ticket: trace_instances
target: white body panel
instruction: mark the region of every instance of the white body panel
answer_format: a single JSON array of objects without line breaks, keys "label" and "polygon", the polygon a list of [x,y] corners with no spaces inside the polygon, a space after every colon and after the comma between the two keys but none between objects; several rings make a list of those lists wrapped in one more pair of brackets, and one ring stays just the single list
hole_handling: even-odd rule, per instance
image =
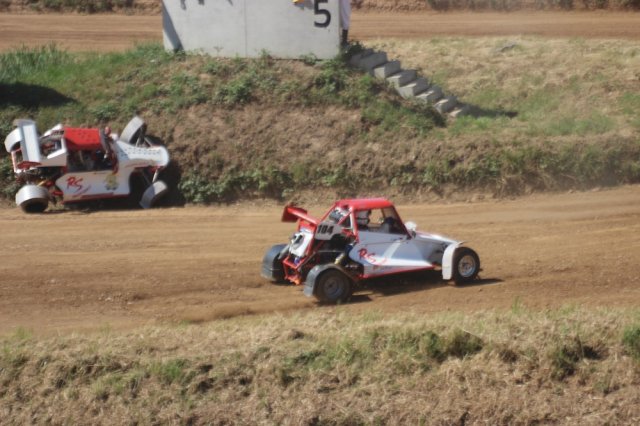
[{"label": "white body panel", "polygon": [[[36,123],[31,120],[16,120],[14,124],[17,126],[5,139],[5,149],[10,153],[20,148],[22,156],[22,160],[29,163],[33,163],[33,167],[64,167],[67,163],[67,156],[68,152],[64,140],[60,140],[60,147],[46,155],[43,154],[39,136],[37,132]],[[20,169],[14,167],[14,173],[20,173]]]},{"label": "white body panel", "polygon": [[460,243],[455,243],[448,246],[444,253],[442,261],[442,271],[443,279],[448,280],[453,277],[453,258],[455,254],[456,249],[460,246]]},{"label": "white body panel", "polygon": [[305,229],[301,229],[300,231],[295,234],[292,238],[290,245],[290,253],[298,257],[304,257],[308,248],[314,237],[313,233]]},{"label": "white body panel", "polygon": [[417,233],[412,239],[407,235],[360,231],[358,242],[348,254],[351,259],[363,265],[365,276],[372,276],[426,269],[430,269],[442,264],[444,254],[447,247],[460,245],[455,241],[436,235]]},{"label": "white body panel", "polygon": [[138,168],[151,167],[164,167],[168,165],[169,161],[169,155],[167,149],[161,146],[157,146],[149,148],[137,147],[119,140],[112,144],[118,160],[119,168],[127,170]]},{"label": "white body panel", "polygon": [[118,161],[116,170],[83,171],[67,173],[56,180],[56,185],[63,193],[63,201],[76,201],[89,198],[127,196],[130,192],[130,176],[136,169],[148,167],[164,167],[169,163],[169,157],[166,148],[159,146],[150,148],[136,147],[118,140],[111,143]]},{"label": "white body panel", "polygon": [[129,178],[134,169],[123,169],[116,173],[111,170],[94,171],[84,172],[72,172],[65,174],[56,180],[56,185],[63,193],[63,201],[77,201],[85,199],[95,198],[127,196],[130,192]]}]

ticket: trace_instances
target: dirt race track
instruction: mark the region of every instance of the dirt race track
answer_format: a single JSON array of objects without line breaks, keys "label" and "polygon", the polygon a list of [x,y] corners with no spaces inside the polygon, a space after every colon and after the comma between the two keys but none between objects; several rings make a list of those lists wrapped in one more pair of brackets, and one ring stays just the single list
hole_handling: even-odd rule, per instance
[{"label": "dirt race track", "polygon": [[[181,208],[146,211],[56,212],[28,217],[16,209],[0,207],[0,333],[8,333],[20,326],[42,333],[109,327],[120,329],[169,321],[202,321],[251,313],[284,312],[306,309],[327,309],[304,297],[299,287],[270,285],[259,276],[262,255],[269,245],[286,241],[294,227],[279,221],[281,207],[245,204],[233,207]],[[577,303],[589,306],[638,306],[640,299],[640,185],[596,192],[538,196],[509,201],[455,204],[399,206],[403,219],[416,221],[424,229],[467,241],[480,252],[484,270],[479,284],[455,288],[430,276],[415,276],[378,283],[358,294],[345,309],[356,311],[370,309],[388,312],[412,310],[427,314],[438,311],[507,308],[517,302],[536,309]],[[360,40],[382,37],[427,37],[435,35],[494,35],[533,34],[548,36],[616,37],[640,39],[640,14],[605,13],[431,14],[354,14],[352,36]],[[55,41],[72,50],[121,50],[137,41],[162,39],[160,16],[94,15],[0,15],[0,50],[23,44],[34,45]],[[325,205],[311,210],[319,215]]]},{"label": "dirt race track", "polygon": [[[0,333],[7,333],[20,326],[42,333],[109,327],[116,329],[174,321],[202,321],[251,313],[284,312],[305,309],[334,309],[320,306],[303,295],[300,287],[270,284],[259,276],[262,255],[269,245],[286,241],[294,226],[279,222],[281,207],[245,204],[231,207],[176,208],[147,211],[56,212],[27,216],[17,209],[5,208],[0,210]],[[465,240],[480,253],[484,269],[479,283],[461,287],[450,286],[433,276],[413,276],[379,282],[355,295],[352,303],[342,308],[352,311],[371,310],[390,312],[411,310],[426,314],[444,310],[463,311],[492,308],[510,308],[515,302],[534,309],[567,305],[606,306],[637,306],[640,302],[640,186],[631,186],[594,192],[536,196],[510,201],[492,201],[473,203],[398,206],[404,220],[415,220],[421,228]],[[325,207],[310,210],[318,216]]]},{"label": "dirt race track", "polygon": [[[355,11],[352,18],[351,35],[353,39],[363,41],[380,38],[423,38],[448,35],[473,36],[484,35],[493,36],[536,35],[550,37],[584,37],[640,39],[640,13],[601,12],[579,13],[560,12],[472,13],[453,12],[449,13],[361,13]],[[125,49],[138,42],[151,40],[162,41],[162,25],[160,16],[93,15],[31,14],[0,14],[0,50],[22,45],[40,45],[53,42],[72,50],[108,51]]]}]

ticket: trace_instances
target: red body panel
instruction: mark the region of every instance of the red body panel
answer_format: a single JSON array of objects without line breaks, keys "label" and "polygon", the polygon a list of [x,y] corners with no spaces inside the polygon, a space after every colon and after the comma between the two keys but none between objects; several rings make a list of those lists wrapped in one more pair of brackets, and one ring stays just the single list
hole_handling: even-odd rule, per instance
[{"label": "red body panel", "polygon": [[93,151],[103,149],[100,138],[99,129],[85,128],[75,128],[65,127],[64,132],[64,137],[66,141],[68,149],[72,151],[81,151],[79,150]]}]

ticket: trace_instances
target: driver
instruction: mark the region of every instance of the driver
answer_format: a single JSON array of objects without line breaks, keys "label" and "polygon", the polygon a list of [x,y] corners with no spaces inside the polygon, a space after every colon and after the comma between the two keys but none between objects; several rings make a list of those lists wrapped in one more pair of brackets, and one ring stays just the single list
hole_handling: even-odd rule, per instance
[{"label": "driver", "polygon": [[363,211],[358,211],[356,214],[356,221],[359,230],[366,230],[364,231],[370,230],[368,226],[370,221],[371,210],[361,210]]}]

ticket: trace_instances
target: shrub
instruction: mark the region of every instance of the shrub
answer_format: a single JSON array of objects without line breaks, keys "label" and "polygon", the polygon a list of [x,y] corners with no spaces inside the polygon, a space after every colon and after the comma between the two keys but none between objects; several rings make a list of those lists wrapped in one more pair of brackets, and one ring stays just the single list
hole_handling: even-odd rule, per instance
[{"label": "shrub", "polygon": [[622,342],[628,354],[638,361],[640,361],[640,326],[637,325],[633,326],[629,326],[624,330]]},{"label": "shrub", "polygon": [[186,371],[187,361],[183,359],[175,359],[164,362],[157,362],[150,365],[149,372],[160,379],[165,384],[170,384],[176,382],[180,382],[187,379],[188,375]]},{"label": "shrub", "polygon": [[628,9],[640,9],[640,0],[621,0],[621,6]]},{"label": "shrub", "polygon": [[602,351],[584,343],[578,335],[567,341],[558,342],[553,348],[549,354],[552,368],[551,373],[552,378],[560,380],[572,375],[577,371],[578,363],[584,359],[600,359]]},{"label": "shrub", "polygon": [[18,185],[15,179],[13,169],[13,165],[10,157],[5,157],[0,159],[0,196],[9,199],[13,198],[18,189]]},{"label": "shrub", "polygon": [[460,329],[456,329],[448,338],[445,345],[445,351],[447,355],[461,359],[474,354],[482,350],[483,346],[483,341],[479,337]]},{"label": "shrub", "polygon": [[574,340],[567,343],[559,343],[553,348],[549,356],[551,360],[552,370],[551,374],[553,378],[561,380],[574,374],[577,368],[577,363],[583,358],[581,345],[578,340]]}]

